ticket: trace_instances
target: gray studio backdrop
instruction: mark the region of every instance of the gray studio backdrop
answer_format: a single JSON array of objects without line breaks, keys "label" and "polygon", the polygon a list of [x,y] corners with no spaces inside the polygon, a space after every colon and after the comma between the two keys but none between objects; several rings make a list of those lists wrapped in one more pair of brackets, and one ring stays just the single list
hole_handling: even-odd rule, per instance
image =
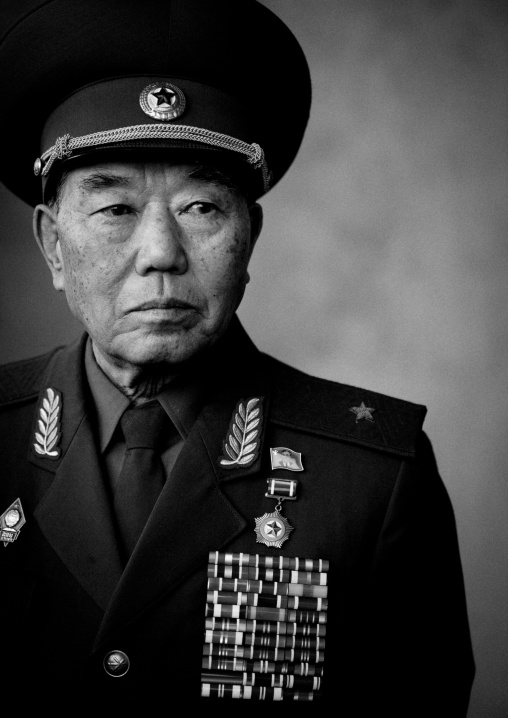
[{"label": "gray studio backdrop", "polygon": [[[265,0],[265,4],[279,14],[294,31],[307,53],[314,80],[314,109],[303,149],[288,176],[262,202],[267,220],[251,266],[252,280],[239,315],[258,345],[266,351],[313,374],[399,396],[429,406],[427,425],[456,512],[478,670],[469,718],[506,718],[508,714],[508,569],[508,495],[507,298],[508,211],[508,15],[501,2],[426,0]],[[48,273],[31,237],[31,211],[2,188],[0,193],[2,238],[0,362],[22,359],[77,337],[80,328],[69,318],[64,298],[53,292]],[[263,87],[252,88],[263,103]]]}]

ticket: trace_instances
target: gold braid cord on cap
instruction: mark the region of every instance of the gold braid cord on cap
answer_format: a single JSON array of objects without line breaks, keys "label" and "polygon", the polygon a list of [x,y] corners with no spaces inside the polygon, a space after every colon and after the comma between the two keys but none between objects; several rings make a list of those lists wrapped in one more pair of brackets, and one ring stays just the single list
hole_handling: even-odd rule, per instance
[{"label": "gold braid cord on cap", "polygon": [[43,153],[41,160],[37,160],[34,167],[35,174],[47,175],[55,161],[71,156],[73,151],[89,147],[97,146],[143,139],[170,139],[194,141],[242,154],[255,169],[261,169],[263,174],[264,192],[268,191],[270,184],[270,173],[267,166],[263,150],[257,143],[250,144],[227,135],[210,131],[206,129],[183,125],[172,125],[152,124],[150,125],[137,125],[100,132],[78,137],[72,137],[68,134],[58,138],[53,146]]}]

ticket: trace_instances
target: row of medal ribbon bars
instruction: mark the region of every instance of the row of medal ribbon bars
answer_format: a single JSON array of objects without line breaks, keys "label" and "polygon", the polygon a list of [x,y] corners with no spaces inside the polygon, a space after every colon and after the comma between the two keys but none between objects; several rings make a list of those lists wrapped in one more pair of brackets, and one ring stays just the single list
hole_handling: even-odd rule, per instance
[{"label": "row of medal ribbon bars", "polygon": [[324,559],[305,559],[297,557],[280,556],[240,553],[227,553],[215,551],[209,552],[209,564],[214,565],[239,566],[279,569],[287,569],[301,571],[308,571],[322,573],[327,573],[329,569],[329,561]]}]

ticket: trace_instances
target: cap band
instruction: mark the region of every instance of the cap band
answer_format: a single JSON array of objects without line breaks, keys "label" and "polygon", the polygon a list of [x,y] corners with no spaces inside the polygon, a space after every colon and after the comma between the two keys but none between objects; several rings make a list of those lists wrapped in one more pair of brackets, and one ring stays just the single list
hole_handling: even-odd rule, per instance
[{"label": "cap band", "polygon": [[36,160],[33,172],[46,177],[55,161],[71,157],[74,150],[142,139],[164,139],[193,141],[235,152],[244,155],[249,163],[256,169],[261,169],[263,177],[264,191],[268,191],[270,184],[270,174],[265,159],[263,149],[256,143],[249,144],[227,135],[200,128],[184,125],[172,125],[151,124],[132,126],[94,133],[78,137],[72,137],[68,134],[57,138],[53,146],[43,153],[40,159]]}]

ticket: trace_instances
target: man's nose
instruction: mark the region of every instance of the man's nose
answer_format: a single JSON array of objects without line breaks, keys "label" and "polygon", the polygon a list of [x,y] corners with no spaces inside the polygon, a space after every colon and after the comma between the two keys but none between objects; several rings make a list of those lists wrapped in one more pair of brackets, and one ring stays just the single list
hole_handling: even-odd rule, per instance
[{"label": "man's nose", "polygon": [[177,221],[167,207],[159,207],[145,212],[136,230],[136,239],[139,247],[136,257],[136,272],[140,275],[145,275],[151,271],[168,272],[174,274],[183,274],[187,270],[188,262],[183,243],[183,232]]}]

